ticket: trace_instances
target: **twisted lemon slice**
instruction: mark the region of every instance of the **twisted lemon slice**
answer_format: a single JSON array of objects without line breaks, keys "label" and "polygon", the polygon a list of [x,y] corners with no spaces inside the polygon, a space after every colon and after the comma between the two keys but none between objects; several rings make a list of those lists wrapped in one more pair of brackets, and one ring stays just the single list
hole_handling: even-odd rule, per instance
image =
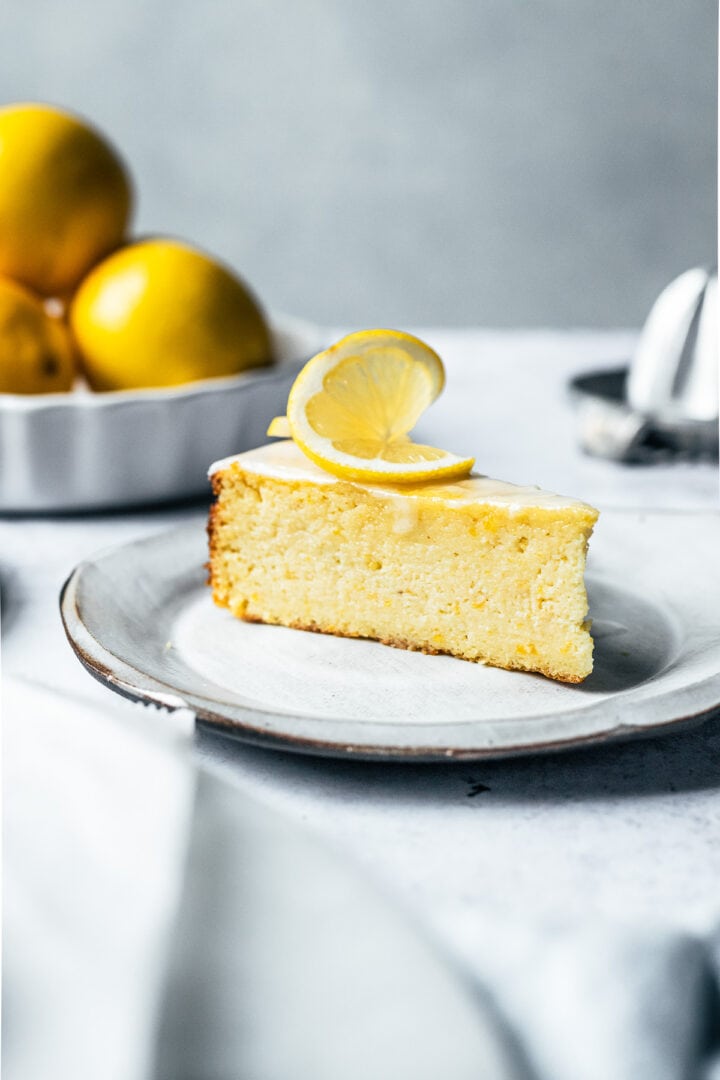
[{"label": "twisted lemon slice", "polygon": [[275,417],[268,430],[269,436],[291,436],[308,458],[335,475],[352,480],[403,483],[467,475],[475,459],[460,457],[441,449],[411,442],[409,434],[426,408],[434,401],[444,386],[444,368],[438,355],[417,337],[395,330],[367,330],[350,334],[309,361],[298,375],[288,398],[287,417]]}]

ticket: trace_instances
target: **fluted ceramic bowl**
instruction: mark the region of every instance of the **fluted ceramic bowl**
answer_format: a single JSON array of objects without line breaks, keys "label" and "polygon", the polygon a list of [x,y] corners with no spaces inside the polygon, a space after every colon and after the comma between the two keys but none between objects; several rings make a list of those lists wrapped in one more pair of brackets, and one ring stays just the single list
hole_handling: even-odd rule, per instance
[{"label": "fluted ceramic bowl", "polygon": [[278,316],[272,323],[276,361],[272,366],[231,377],[201,381],[174,388],[95,393],[80,389],[68,394],[28,395],[0,394],[0,513],[42,513],[75,511],[161,503],[208,493],[207,468],[214,460],[262,444],[271,417],[284,412],[290,386],[305,361],[327,343],[318,328],[298,320]]}]

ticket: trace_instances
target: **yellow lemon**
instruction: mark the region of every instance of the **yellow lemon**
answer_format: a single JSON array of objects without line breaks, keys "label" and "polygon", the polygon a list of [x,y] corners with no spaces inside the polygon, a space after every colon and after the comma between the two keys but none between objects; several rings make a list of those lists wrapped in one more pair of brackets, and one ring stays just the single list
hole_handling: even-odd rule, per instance
[{"label": "yellow lemon", "polygon": [[292,438],[292,433],[287,416],[276,416],[271,420],[266,433],[269,437],[288,439]]},{"label": "yellow lemon", "polygon": [[436,353],[416,337],[396,330],[369,330],[352,333],[308,362],[294,382],[288,401],[287,418],[275,418],[267,432],[272,435],[289,434],[308,457],[333,474],[354,480],[397,483],[464,476],[472,469],[473,458],[460,457],[442,449],[414,443],[408,435],[423,412],[434,401],[444,386],[444,368]]},{"label": "yellow lemon", "polygon": [[120,243],[124,237],[131,206],[131,187],[124,167],[113,148],[86,123],[58,109],[43,104],[19,104],[0,108],[0,273],[22,282],[45,297],[69,293],[90,267]]},{"label": "yellow lemon", "polygon": [[74,351],[68,330],[62,321],[49,315],[38,297],[16,282],[0,278],[0,393],[32,394],[70,391],[75,377]]},{"label": "yellow lemon", "polygon": [[168,239],[149,239],[124,247],[97,266],[81,284],[71,305],[70,320],[90,386],[99,391],[177,385],[206,378],[228,376],[271,361],[271,342],[268,328],[259,305],[242,282],[211,257],[183,243]]}]

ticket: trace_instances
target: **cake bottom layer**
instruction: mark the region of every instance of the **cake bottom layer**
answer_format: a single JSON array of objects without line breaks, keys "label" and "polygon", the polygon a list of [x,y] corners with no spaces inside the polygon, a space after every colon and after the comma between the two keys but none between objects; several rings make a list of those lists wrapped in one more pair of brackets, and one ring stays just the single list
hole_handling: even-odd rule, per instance
[{"label": "cake bottom layer", "polygon": [[245,473],[237,467],[213,476],[217,498],[210,517],[210,582],[215,602],[242,619],[345,636],[375,639],[389,645],[432,653],[443,653],[504,668],[538,672],[561,681],[580,682],[592,671],[592,641],[586,620],[587,600],[583,577],[587,545],[596,514],[583,504],[559,508],[538,507],[450,506],[437,499],[383,495],[354,484],[307,485]]}]

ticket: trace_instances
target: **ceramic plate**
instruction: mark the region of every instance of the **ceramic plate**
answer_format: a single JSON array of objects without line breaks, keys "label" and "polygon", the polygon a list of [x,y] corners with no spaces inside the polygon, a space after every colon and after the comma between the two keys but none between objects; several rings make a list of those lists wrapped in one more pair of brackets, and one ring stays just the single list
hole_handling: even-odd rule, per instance
[{"label": "ceramic plate", "polygon": [[489,758],[660,733],[707,717],[720,703],[720,577],[717,573],[717,553],[720,548],[720,515],[636,513],[603,512],[591,544],[587,578],[595,644],[595,670],[580,686],[564,685],[538,676],[495,669],[447,657],[408,652],[374,643],[241,622],[213,605],[206,583],[204,529],[194,525],[110,550],[78,566],[64,587],[61,603],[64,625],[73,649],[89,671],[117,692],[171,708],[190,707],[201,721],[250,742],[327,755],[424,760]]}]

